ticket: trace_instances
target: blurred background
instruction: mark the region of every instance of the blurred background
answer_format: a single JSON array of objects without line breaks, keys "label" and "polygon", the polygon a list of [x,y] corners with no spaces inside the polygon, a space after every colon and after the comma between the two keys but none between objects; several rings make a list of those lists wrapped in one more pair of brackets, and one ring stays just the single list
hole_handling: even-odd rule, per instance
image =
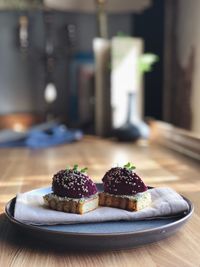
[{"label": "blurred background", "polygon": [[[191,1],[181,0],[73,0],[0,0],[0,145],[5,146],[23,145],[28,133],[36,133],[25,145],[38,147],[44,141],[44,146],[80,139],[83,134],[90,134],[106,137],[114,137],[121,141],[133,141],[139,138],[148,139],[150,135],[149,122],[153,120],[164,122],[196,135],[200,135],[200,105],[199,73],[200,69],[199,47],[200,31],[198,26],[200,2],[196,0]],[[53,141],[37,134],[46,131],[50,137],[49,129],[52,136],[58,135]]]}]

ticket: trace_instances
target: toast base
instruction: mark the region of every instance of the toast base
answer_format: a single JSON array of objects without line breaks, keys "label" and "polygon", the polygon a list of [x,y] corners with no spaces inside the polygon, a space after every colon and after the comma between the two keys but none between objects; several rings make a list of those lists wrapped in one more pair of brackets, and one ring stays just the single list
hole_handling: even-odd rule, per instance
[{"label": "toast base", "polygon": [[99,205],[101,206],[112,207],[126,210],[131,211],[138,211],[150,206],[151,204],[151,195],[148,191],[144,191],[146,192],[139,193],[133,196],[122,195],[115,195],[103,192],[99,193]]},{"label": "toast base", "polygon": [[51,193],[49,194],[48,194],[43,197],[45,204],[45,205],[54,210],[70,213],[81,214],[91,211],[97,208],[98,206],[99,198],[97,193],[89,198],[83,198],[77,199],[64,197],[60,197],[54,194],[55,193]]}]

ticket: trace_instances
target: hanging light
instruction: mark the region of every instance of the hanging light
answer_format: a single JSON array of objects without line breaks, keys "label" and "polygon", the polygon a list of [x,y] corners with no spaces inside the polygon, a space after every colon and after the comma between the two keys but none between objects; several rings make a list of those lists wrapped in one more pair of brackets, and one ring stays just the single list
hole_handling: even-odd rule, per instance
[{"label": "hanging light", "polygon": [[44,91],[44,97],[45,101],[49,104],[53,103],[57,98],[57,91],[56,87],[54,83],[48,83],[46,86],[45,90]]}]

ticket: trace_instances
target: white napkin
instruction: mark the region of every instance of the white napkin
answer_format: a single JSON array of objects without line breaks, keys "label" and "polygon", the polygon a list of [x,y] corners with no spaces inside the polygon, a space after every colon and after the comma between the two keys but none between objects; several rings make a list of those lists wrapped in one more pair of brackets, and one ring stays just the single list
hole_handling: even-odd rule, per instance
[{"label": "white napkin", "polygon": [[151,207],[146,208],[140,211],[135,212],[131,212],[115,208],[105,207],[100,207],[95,210],[82,215],[61,212],[48,209],[44,205],[43,196],[46,194],[51,192],[51,188],[42,188],[31,191],[25,193],[21,193],[17,195],[15,207],[14,217],[18,220],[27,224],[40,225],[70,224],[80,223],[97,222],[109,221],[124,220],[128,221],[135,220],[143,220],[143,219],[159,217],[176,215],[188,211],[189,209],[188,203],[177,193],[173,190],[169,188],[158,188],[150,189],[149,191],[151,194],[152,199],[152,203]]}]

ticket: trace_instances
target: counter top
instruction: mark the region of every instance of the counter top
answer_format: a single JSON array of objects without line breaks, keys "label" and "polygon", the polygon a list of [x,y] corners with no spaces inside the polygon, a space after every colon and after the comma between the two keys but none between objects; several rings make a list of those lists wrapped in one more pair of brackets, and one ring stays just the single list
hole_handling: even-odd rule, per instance
[{"label": "counter top", "polygon": [[[118,266],[122,267],[125,266],[172,267],[183,266],[200,267],[200,230],[200,167],[198,162],[185,157],[156,145],[121,143],[93,137],[85,137],[82,141],[53,148],[34,151],[24,148],[0,149],[0,212],[0,266],[17,266],[21,267],[26,266],[36,267],[71,266],[75,267],[84,266]],[[60,169],[64,168],[68,165],[73,165],[76,163],[82,167],[89,167],[88,172],[95,182],[100,182],[107,169],[114,165],[127,163],[132,161],[137,167],[137,172],[142,177],[146,184],[153,186],[166,186],[171,187],[191,200],[195,207],[195,211],[190,221],[174,235],[164,240],[141,247],[123,251],[103,252],[95,252],[79,253],[55,250],[51,247],[43,247],[35,241],[20,235],[8,221],[4,213],[5,204],[19,192],[24,192],[35,188],[47,186],[51,184],[52,175]]]}]

